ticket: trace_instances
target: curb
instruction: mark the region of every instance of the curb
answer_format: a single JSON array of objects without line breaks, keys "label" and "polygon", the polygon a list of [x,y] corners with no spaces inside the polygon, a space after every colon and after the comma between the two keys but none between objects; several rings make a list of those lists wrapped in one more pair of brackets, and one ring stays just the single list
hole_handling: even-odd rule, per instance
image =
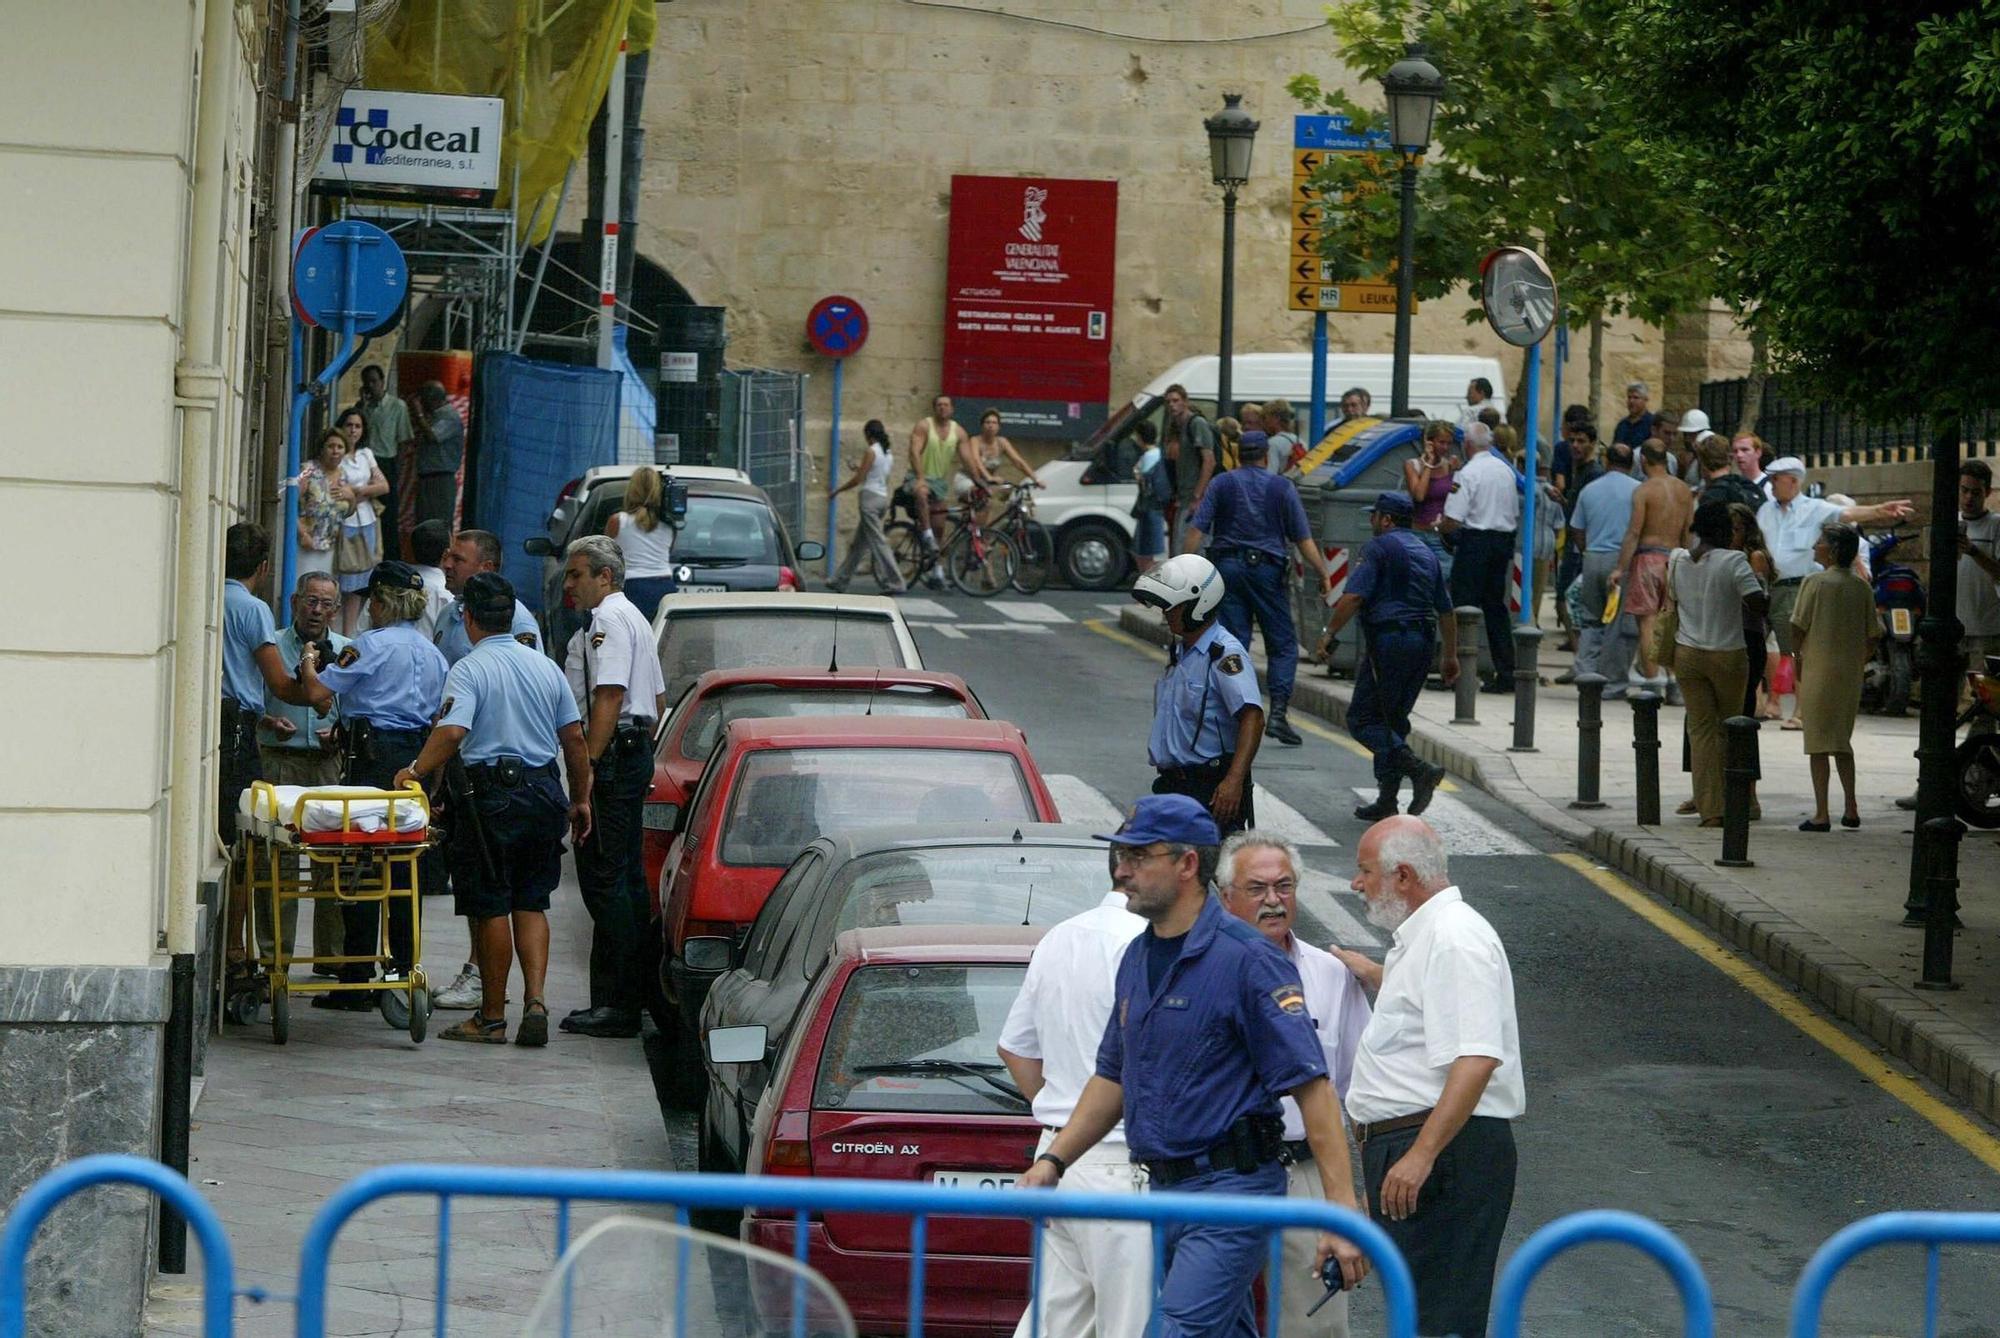
[{"label": "curb", "polygon": [[[1787,917],[1721,871],[1636,824],[1588,821],[1551,802],[1524,782],[1506,753],[1418,722],[1408,739],[1415,753],[1480,788],[1689,915],[1725,943],[1752,958],[1990,1121],[2000,1122],[2000,1044],[1951,1018],[1919,995]],[[1348,697],[1325,678],[1299,677],[1291,704],[1336,726],[1345,726]],[[1166,644],[1166,629],[1158,613],[1137,606],[1120,612],[1119,629],[1153,644]]]}]

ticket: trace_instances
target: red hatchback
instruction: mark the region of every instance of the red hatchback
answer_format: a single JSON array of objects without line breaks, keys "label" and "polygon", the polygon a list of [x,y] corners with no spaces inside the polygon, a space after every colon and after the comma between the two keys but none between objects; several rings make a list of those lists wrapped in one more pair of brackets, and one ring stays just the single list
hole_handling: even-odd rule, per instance
[{"label": "red hatchback", "polygon": [[738,719],[811,716],[910,716],[950,719],[985,719],[986,713],[975,695],[959,675],[891,667],[829,671],[800,668],[754,668],[710,671],[699,676],[671,709],[657,736],[654,775],[645,813],[644,852],[646,886],[657,899],[661,873],[679,821],[705,765],[728,724]]},{"label": "red hatchback", "polygon": [[660,878],[661,1002],[678,1014],[677,1032],[692,1043],[709,984],[730,966],[760,908],[791,862],[819,836],[891,824],[1060,821],[1058,811],[1017,726],[996,721],[866,716],[750,719],[730,722],[705,768]]},{"label": "red hatchback", "polygon": [[[1042,928],[941,925],[848,931],[837,938],[828,968],[806,1002],[759,1111],[746,1162],[753,1173],[904,1181],[1004,1194],[1032,1159],[1040,1127],[995,1055],[999,1036]],[[1010,1335],[1026,1306],[1030,1281],[1028,1224],[1019,1220],[935,1216],[927,1220],[924,1332],[957,1335]],[[863,1333],[902,1333],[909,1327],[910,1222],[868,1214],[824,1213],[808,1220],[807,1261],[841,1293]],[[795,1248],[794,1215],[752,1213],[744,1217],[743,1239],[789,1256]],[[711,1048],[726,1048],[732,1039],[726,1029],[709,1033]]]}]

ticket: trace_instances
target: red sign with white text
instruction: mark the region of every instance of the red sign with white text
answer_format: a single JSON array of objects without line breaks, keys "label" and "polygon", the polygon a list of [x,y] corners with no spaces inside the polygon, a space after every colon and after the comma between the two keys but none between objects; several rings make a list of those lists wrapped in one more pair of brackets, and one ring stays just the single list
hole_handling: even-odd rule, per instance
[{"label": "red sign with white text", "polygon": [[1082,437],[1103,421],[1108,411],[1117,229],[1116,181],[957,175],[953,176],[942,391],[961,401],[959,412],[967,417],[994,406],[1002,411],[1010,431],[1041,437]]}]

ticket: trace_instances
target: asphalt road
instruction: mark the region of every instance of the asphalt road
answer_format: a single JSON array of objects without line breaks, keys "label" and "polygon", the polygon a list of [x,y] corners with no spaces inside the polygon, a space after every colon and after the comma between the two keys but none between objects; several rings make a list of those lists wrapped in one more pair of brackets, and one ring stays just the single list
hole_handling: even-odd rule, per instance
[{"label": "asphalt road", "polygon": [[[1520,1182],[1502,1262],[1532,1231],[1572,1211],[1605,1206],[1646,1214],[1678,1233],[1705,1266],[1724,1332],[1783,1333],[1794,1281],[1813,1250],[1842,1225],[1878,1210],[2000,1208],[2000,1181],[1980,1160],[1729,978],[1553,856],[1566,849],[1529,821],[1462,786],[1441,795],[1433,813],[1452,851],[1454,878],[1502,935],[1514,968],[1530,1109],[1518,1126]],[[1161,654],[1115,635],[1115,596],[1049,592],[1033,601],[932,596],[907,605],[927,666],[962,673],[994,716],[1021,724],[1068,817],[1090,821],[1130,802],[1151,783],[1143,746]],[[1361,922],[1359,899],[1345,892],[1362,824],[1350,811],[1372,785],[1366,758],[1321,730],[1296,749],[1267,744],[1257,770],[1261,822],[1300,840],[1313,875],[1301,904],[1305,931],[1318,942],[1340,941],[1381,956],[1383,935]],[[1532,1293],[1527,1314],[1535,1334],[1679,1333],[1679,1307],[1662,1272],[1637,1256],[1598,1245],[1556,1261]],[[1921,1327],[1923,1255],[1911,1249],[1866,1257],[1834,1287],[1826,1333],[1899,1333]],[[1943,1260],[1944,1332],[1969,1335],[2000,1333],[2000,1278],[1993,1254],[1954,1249]],[[1368,1285],[1355,1299],[1355,1333],[1381,1332],[1380,1290]],[[675,1164],[693,1167],[692,1129],[684,1116],[668,1121]]]}]

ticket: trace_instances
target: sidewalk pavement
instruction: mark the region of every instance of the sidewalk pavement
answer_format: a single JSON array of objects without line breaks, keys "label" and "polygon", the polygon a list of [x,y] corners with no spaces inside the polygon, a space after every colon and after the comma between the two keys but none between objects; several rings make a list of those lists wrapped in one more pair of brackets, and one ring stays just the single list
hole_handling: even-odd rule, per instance
[{"label": "sidewalk pavement", "polygon": [[[1479,696],[1476,725],[1453,725],[1454,694],[1426,690],[1413,712],[1411,746],[1682,909],[1988,1119],[2000,1122],[2000,971],[2000,909],[1988,894],[2000,884],[2000,831],[1970,830],[1960,849],[1961,931],[1955,940],[1953,976],[1960,990],[1920,992],[1922,930],[1902,927],[1914,817],[1891,802],[1915,791],[1917,720],[1860,715],[1855,736],[1861,828],[1813,835],[1796,829],[1812,810],[1809,772],[1800,735],[1767,721],[1760,732],[1762,821],[1750,825],[1750,868],[1718,869],[1722,832],[1671,812],[1692,791],[1679,766],[1683,710],[1663,706],[1660,713],[1662,825],[1636,824],[1631,709],[1620,701],[1604,703],[1600,776],[1604,810],[1586,811],[1566,807],[1576,794],[1578,696],[1573,688],[1549,684],[1572,658],[1555,650],[1553,628],[1543,644],[1533,752],[1512,753],[1513,697]],[[1301,663],[1292,706],[1343,726],[1353,684]],[[1163,645],[1164,627],[1157,612],[1135,606],[1119,616],[1123,631]]]},{"label": "sidewalk pavement", "polygon": [[[273,1045],[268,1026],[226,1029],[208,1048],[206,1079],[193,1119],[190,1180],[219,1212],[234,1246],[238,1290],[259,1287],[275,1294],[273,1304],[236,1303],[237,1335],[276,1338],[294,1333],[294,1309],[275,1300],[295,1290],[301,1241],[312,1216],[335,1189],[370,1167],[406,1162],[661,1170],[674,1167],[640,1040],[592,1040],[552,1031],[547,1049],[440,1042],[437,1033],[468,1014],[434,1013],[428,1040],[417,1046],[378,1015],[312,1010],[303,999],[294,1001],[289,1045]],[[366,1208],[337,1239],[330,1278],[327,1334],[366,1336],[430,1332],[437,1278],[437,1205],[431,1200],[399,1199]],[[452,1202],[451,1332],[517,1332],[555,1259],[553,1212],[546,1204],[460,1199]],[[554,1019],[585,1003],[590,921],[568,876],[550,909],[552,941],[547,1001]],[[187,1275],[156,1278],[147,1314],[147,1338],[199,1334],[200,1254],[191,1234]],[[425,900],[423,960],[439,986],[450,981],[467,955],[466,923],[452,916],[449,896]],[[579,1204],[572,1216],[572,1237],[610,1210]],[[522,1004],[517,970],[510,985],[510,1038]]]}]

